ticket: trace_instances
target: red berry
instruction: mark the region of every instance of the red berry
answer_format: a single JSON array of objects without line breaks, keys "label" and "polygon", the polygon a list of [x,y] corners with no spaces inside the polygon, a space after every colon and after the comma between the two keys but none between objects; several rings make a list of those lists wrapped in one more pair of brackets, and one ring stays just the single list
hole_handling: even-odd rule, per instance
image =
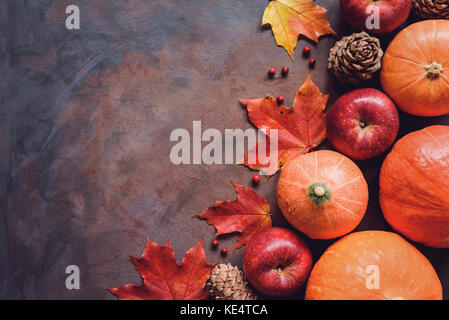
[{"label": "red berry", "polygon": [[305,46],[303,51],[305,55],[309,55],[311,52],[311,48],[307,46]]},{"label": "red berry", "polygon": [[227,248],[222,248],[221,252],[223,256],[224,255],[227,255],[228,251]]},{"label": "red berry", "polygon": [[310,67],[314,67],[316,63],[316,60],[313,58],[312,57],[309,61],[309,63]]},{"label": "red berry", "polygon": [[288,74],[289,72],[289,68],[285,66],[282,68],[282,72],[284,76]]},{"label": "red berry", "polygon": [[281,105],[285,102],[285,98],[282,96],[278,96],[277,99],[278,104]]},{"label": "red berry", "polygon": [[261,177],[257,174],[253,176],[253,179],[254,183],[259,183],[261,179]]},{"label": "red berry", "polygon": [[276,72],[276,71],[274,68],[270,68],[268,71],[268,75],[271,77],[275,76]]},{"label": "red berry", "polygon": [[218,248],[219,242],[218,240],[217,240],[213,240],[212,242],[212,246],[216,248],[217,246]]}]

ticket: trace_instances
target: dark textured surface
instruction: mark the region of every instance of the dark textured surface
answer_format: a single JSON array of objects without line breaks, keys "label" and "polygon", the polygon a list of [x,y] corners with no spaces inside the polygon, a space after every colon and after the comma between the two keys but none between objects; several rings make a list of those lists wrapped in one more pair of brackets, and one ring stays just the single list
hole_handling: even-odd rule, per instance
[{"label": "dark textured surface", "polygon": [[[230,180],[250,187],[252,174],[246,167],[231,165],[172,165],[169,159],[171,130],[186,127],[190,132],[193,120],[201,120],[204,129],[251,128],[246,112],[238,103],[238,98],[258,98],[268,94],[286,96],[288,105],[308,74],[307,60],[302,57],[301,48],[310,43],[318,63],[311,76],[323,93],[331,93],[330,104],[344,91],[326,71],[328,50],[333,46],[336,38],[326,37],[316,46],[301,38],[293,63],[282,48],[276,47],[271,31],[261,29],[260,23],[266,0],[243,1],[233,0],[146,0],[76,1],[81,10],[81,30],[70,31],[65,28],[65,8],[74,1],[58,0],[27,1],[3,0],[0,4],[0,298],[25,299],[113,299],[104,288],[142,281],[127,256],[141,254],[147,237],[161,244],[170,239],[178,260],[204,236],[208,262],[229,261],[241,265],[243,249],[224,259],[207,245],[213,238],[214,228],[193,217],[218,200],[234,199],[235,195]],[[358,230],[376,229],[389,230],[378,205],[378,174],[383,157],[359,163],[371,188],[369,209]],[[445,298],[449,297],[449,250],[418,247],[434,264],[445,289]],[[401,114],[401,135],[431,124],[449,124],[449,117],[426,119]],[[286,225],[276,205],[274,192],[277,180],[277,175],[257,188],[258,193],[270,201],[275,226]],[[328,18],[340,37],[351,32],[341,20],[337,0],[316,1],[329,9]],[[65,269],[71,263],[81,268],[81,290],[71,292],[65,288]],[[266,70],[272,66],[278,69],[287,64],[291,71],[288,79],[266,80]],[[308,241],[316,261],[331,241]],[[236,236],[224,238],[221,243],[232,249]]]}]

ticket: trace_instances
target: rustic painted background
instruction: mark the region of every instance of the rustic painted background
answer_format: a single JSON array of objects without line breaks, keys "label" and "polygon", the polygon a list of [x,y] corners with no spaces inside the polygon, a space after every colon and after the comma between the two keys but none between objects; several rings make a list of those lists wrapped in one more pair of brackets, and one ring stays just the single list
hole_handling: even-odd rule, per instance
[{"label": "rustic painted background", "polygon": [[[230,180],[250,187],[252,173],[243,166],[172,165],[169,159],[171,131],[176,128],[191,129],[193,120],[202,120],[203,129],[251,128],[246,112],[238,103],[238,98],[258,98],[269,94],[286,96],[288,105],[308,74],[307,60],[302,57],[301,48],[310,42],[301,38],[293,63],[282,48],[276,47],[271,31],[259,27],[267,0],[39,0],[1,0],[0,5],[0,299],[114,299],[104,288],[142,281],[127,257],[142,253],[146,237],[161,244],[170,239],[178,260],[204,236],[208,262],[230,261],[240,265],[243,249],[224,259],[208,245],[213,238],[214,228],[192,217],[217,201],[236,198]],[[358,230],[374,229],[389,230],[378,205],[378,174],[383,156],[373,160],[359,163],[369,184],[371,197],[368,211]],[[312,49],[318,63],[311,76],[323,92],[331,94],[330,104],[344,91],[326,71],[328,52],[337,38],[326,37]],[[434,264],[445,289],[445,297],[449,298],[449,250],[418,247]],[[286,225],[276,204],[274,191],[277,181],[276,177],[257,187],[257,192],[269,200],[275,225]],[[449,124],[449,116],[426,120],[401,114],[401,135],[431,124]],[[351,33],[340,16],[338,0],[315,1],[328,8],[328,18],[340,37]],[[81,268],[81,291],[68,291],[65,287],[65,269],[71,263]],[[65,28],[65,7],[75,3],[81,8],[81,29],[72,31]],[[266,70],[272,66],[278,69],[287,64],[291,70],[288,79],[266,80]],[[315,261],[332,241],[310,241]],[[231,249],[236,237],[231,236],[221,242]]]}]

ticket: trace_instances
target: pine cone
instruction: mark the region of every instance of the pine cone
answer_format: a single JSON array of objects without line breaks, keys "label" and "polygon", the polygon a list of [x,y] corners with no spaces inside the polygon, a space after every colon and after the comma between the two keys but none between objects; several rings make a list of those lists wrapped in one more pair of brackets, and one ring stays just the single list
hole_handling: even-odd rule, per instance
[{"label": "pine cone", "polygon": [[229,263],[227,264],[218,264],[212,271],[208,284],[210,288],[210,292],[214,295],[216,300],[257,300],[257,297],[249,285],[242,271]]},{"label": "pine cone", "polygon": [[383,55],[379,39],[371,36],[365,32],[355,33],[340,40],[335,45],[330,51],[328,69],[334,73],[338,80],[342,83],[349,83],[355,85],[357,85],[366,80],[370,80],[373,76],[381,67],[381,63]]},{"label": "pine cone", "polygon": [[413,0],[414,13],[417,17],[425,19],[449,19],[449,0]]}]

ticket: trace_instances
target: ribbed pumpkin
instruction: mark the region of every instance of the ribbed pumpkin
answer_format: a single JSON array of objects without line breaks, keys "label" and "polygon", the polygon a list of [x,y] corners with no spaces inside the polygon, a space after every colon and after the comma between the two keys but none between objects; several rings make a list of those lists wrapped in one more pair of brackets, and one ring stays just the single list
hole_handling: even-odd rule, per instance
[{"label": "ribbed pumpkin", "polygon": [[397,234],[381,231],[364,231],[350,234],[329,247],[313,268],[307,285],[306,300],[442,300],[442,285],[434,269],[428,260],[412,245]]},{"label": "ribbed pumpkin", "polygon": [[288,162],[282,170],[277,188],[277,196],[278,204],[286,219],[297,229],[313,239],[333,239],[344,235],[355,229],[362,219],[366,211],[368,199],[368,187],[361,171],[353,161],[339,153],[332,151],[323,150],[300,156]]},{"label": "ribbed pumpkin", "polygon": [[425,129],[409,134],[398,141],[382,165],[380,176],[380,203],[384,216],[393,228],[411,240],[433,247],[449,247],[449,197],[448,193],[449,183],[449,126],[432,126]]},{"label": "ribbed pumpkin", "polygon": [[381,76],[381,82],[384,90],[396,103],[399,108],[408,113],[420,116],[439,116],[449,113],[449,20],[427,20],[410,25],[396,36],[387,49],[383,61]]}]

